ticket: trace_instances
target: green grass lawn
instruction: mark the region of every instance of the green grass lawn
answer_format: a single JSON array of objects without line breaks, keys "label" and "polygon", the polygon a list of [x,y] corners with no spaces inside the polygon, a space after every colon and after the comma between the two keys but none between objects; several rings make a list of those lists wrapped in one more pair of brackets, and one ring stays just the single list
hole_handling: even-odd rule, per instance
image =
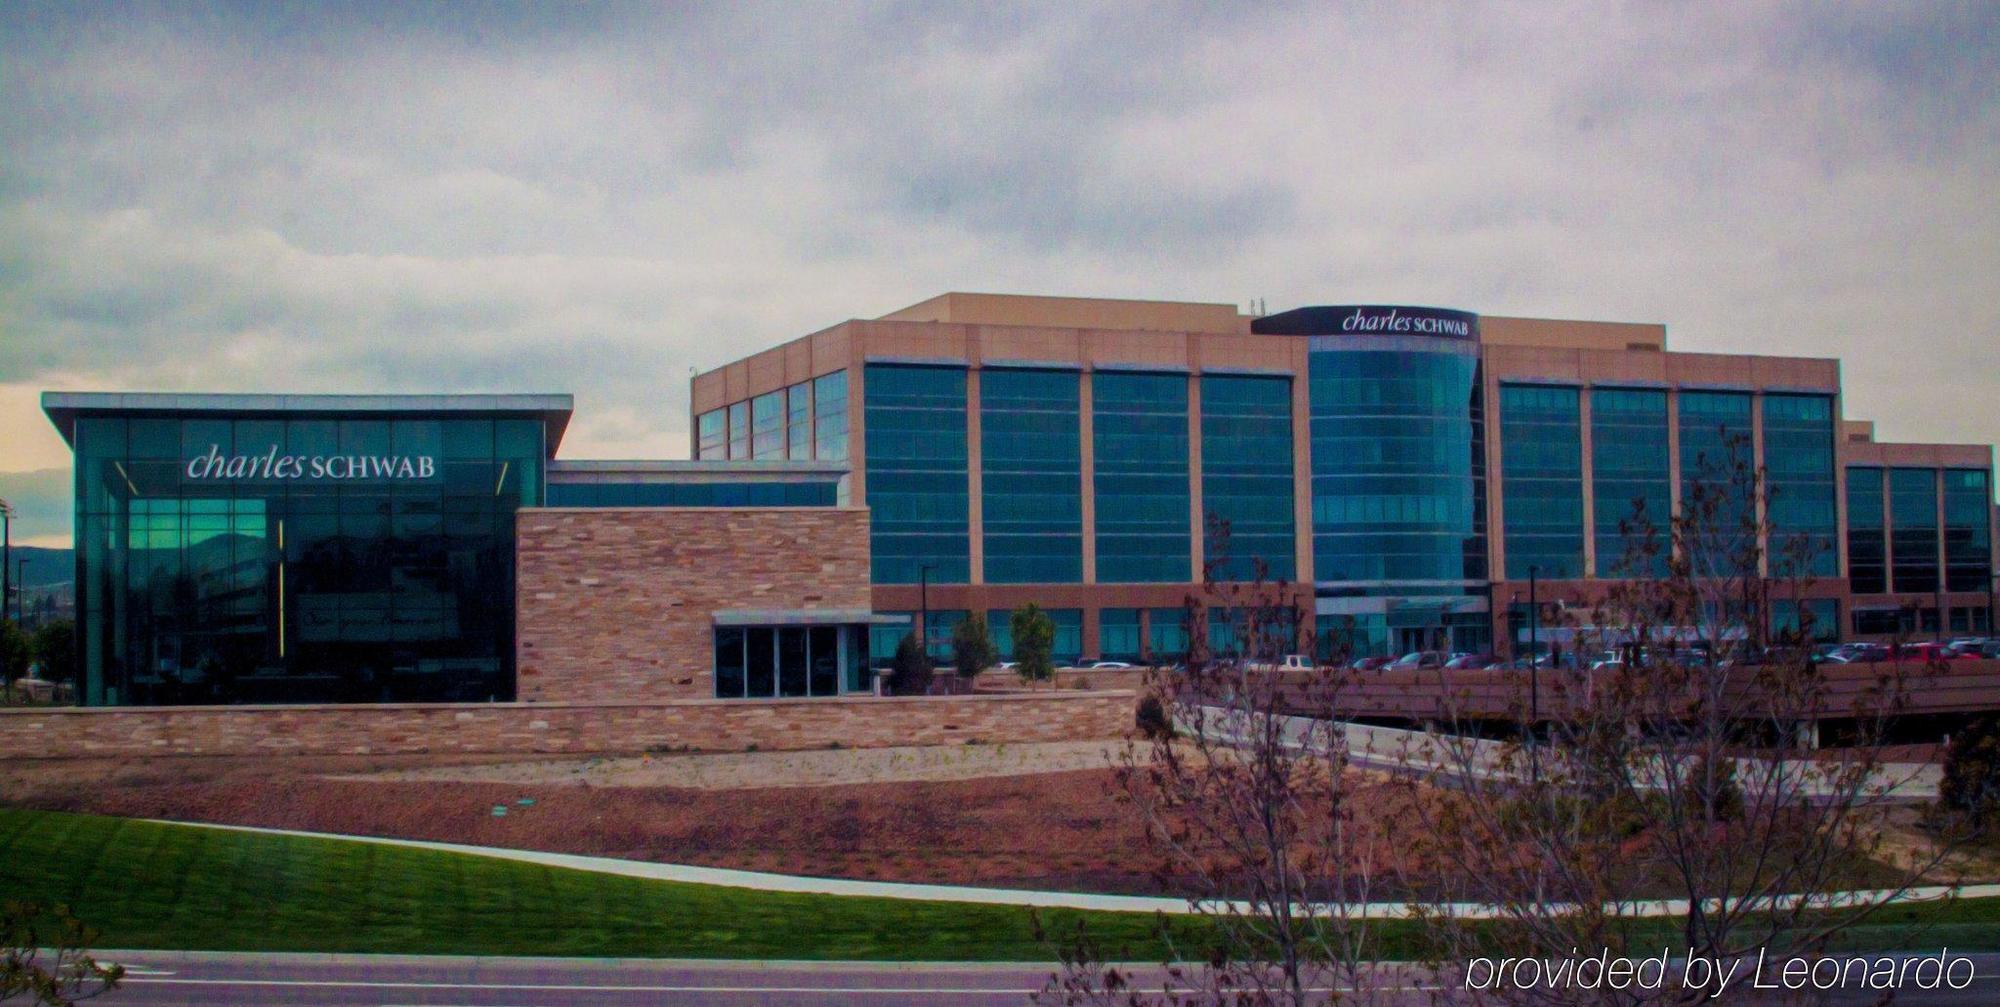
[{"label": "green grass lawn", "polygon": [[[97,946],[123,948],[455,954],[885,960],[1051,960],[1052,951],[1035,938],[1028,911],[1013,907],[774,893],[620,877],[474,856],[355,842],[184,827],[94,816],[0,809],[0,895],[65,905],[100,934]],[[1856,948],[2000,949],[2000,898],[1894,908],[1850,943]],[[1159,960],[1164,950],[1151,914],[1043,912],[1046,924],[1066,930],[1080,919],[1112,955],[1127,960]],[[1388,920],[1372,930],[1377,956],[1405,958],[1416,950],[1414,928]],[[1198,938],[1179,945],[1182,956],[1199,955]],[[1176,921],[1175,928],[1200,935],[1199,921]]]}]

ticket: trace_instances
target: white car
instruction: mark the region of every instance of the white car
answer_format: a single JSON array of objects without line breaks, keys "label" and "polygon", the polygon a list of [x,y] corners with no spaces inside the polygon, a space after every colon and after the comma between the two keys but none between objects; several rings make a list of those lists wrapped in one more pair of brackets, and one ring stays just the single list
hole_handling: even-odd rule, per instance
[{"label": "white car", "polygon": [[1088,670],[1109,670],[1130,669],[1136,667],[1132,664],[1120,661],[1103,660],[1094,662],[1088,666]]}]

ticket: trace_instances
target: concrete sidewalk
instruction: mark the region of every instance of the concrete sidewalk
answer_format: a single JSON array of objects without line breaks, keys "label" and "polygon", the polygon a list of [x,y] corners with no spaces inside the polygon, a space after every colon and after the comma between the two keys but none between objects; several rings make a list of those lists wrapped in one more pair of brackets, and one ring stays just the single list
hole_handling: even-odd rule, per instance
[{"label": "concrete sidewalk", "polygon": [[[984,888],[798,876],[568,854],[377,837],[316,833],[242,826],[153,820],[162,825],[355,842],[478,856],[625,877],[772,892],[1101,911],[1187,915],[1219,912],[1229,904],[1215,901],[1198,903],[1182,898]],[[1935,886],[1911,889],[1893,898],[1898,902],[1924,902],[1949,898],[2000,897],[2000,883],[1953,887]],[[1345,905],[1345,914],[1358,919],[1402,919],[1412,915],[1411,904],[1399,902],[1370,902]],[[1630,901],[1618,907],[1620,916],[1680,915],[1687,912],[1687,900]],[[1469,902],[1426,905],[1425,910],[1470,919],[1494,918],[1507,915],[1496,906]],[[1832,901],[1842,905],[1892,898],[1887,890],[1843,893]],[[1237,903],[1235,909],[1249,912],[1247,904]]]}]

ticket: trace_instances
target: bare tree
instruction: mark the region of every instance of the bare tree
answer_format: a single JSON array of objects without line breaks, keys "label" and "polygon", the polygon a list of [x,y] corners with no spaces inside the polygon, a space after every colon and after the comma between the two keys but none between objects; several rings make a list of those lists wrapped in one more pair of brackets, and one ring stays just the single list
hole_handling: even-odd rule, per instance
[{"label": "bare tree", "polygon": [[[1812,543],[1784,537],[1768,520],[1774,496],[1762,471],[1740,460],[1740,445],[1688,486],[1662,537],[1641,508],[1628,525],[1627,570],[1665,572],[1614,580],[1587,610],[1554,619],[1573,656],[1605,654],[1540,672],[1539,722],[1530,722],[1525,695],[1511,710],[1515,741],[1485,740],[1470,729],[1479,712],[1462,707],[1442,712],[1459,730],[1427,739],[1411,838],[1419,844],[1438,906],[1421,914],[1447,973],[1495,950],[1569,958],[1579,951],[1660,953],[1661,922],[1642,918],[1641,902],[1671,900],[1676,956],[1719,958],[1813,953],[1936,869],[1945,851],[1936,846],[1892,853],[1884,843],[1902,777],[1879,750],[1913,683],[1901,666],[1833,679],[1811,656],[1812,621],[1799,601],[1810,586]],[[1542,987],[1480,991],[1516,1002],[1603,1002],[1606,992]],[[1714,991],[1661,986],[1618,994],[1627,1001],[1698,1002]],[[1841,726],[1843,746],[1817,749],[1817,731],[1829,721]],[[1773,608],[1786,601],[1800,617],[1773,633]],[[1497,928],[1451,906],[1489,906]]]},{"label": "bare tree", "polygon": [[1149,677],[1147,694],[1166,711],[1169,728],[1127,745],[1115,769],[1122,798],[1143,821],[1161,885],[1188,895],[1198,937],[1188,945],[1161,922],[1171,952],[1152,988],[1139,989],[1134,975],[1104,961],[1108,954],[1082,930],[1058,935],[1063,968],[1037,998],[1039,1004],[1303,1004],[1368,1000],[1375,976],[1362,909],[1370,900],[1381,837],[1378,819],[1358,812],[1355,797],[1360,787],[1341,727],[1330,715],[1349,674],[1324,665],[1308,673],[1282,673],[1282,659],[1312,639],[1300,630],[1297,602],[1289,584],[1269,579],[1267,566],[1259,562],[1252,584],[1217,580],[1227,548],[1228,525],[1210,517],[1203,592],[1183,605],[1190,649],[1184,671]]},{"label": "bare tree", "polygon": [[39,904],[12,900],[0,905],[0,1002],[25,994],[31,1003],[62,1007],[103,994],[117,987],[124,975],[123,966],[99,964],[84,948],[92,934],[62,907],[49,908]]}]

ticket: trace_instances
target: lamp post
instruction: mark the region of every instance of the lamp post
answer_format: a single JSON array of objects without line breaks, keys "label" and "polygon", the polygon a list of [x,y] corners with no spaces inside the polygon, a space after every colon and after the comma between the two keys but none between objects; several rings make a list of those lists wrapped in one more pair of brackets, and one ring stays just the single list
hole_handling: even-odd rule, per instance
[{"label": "lamp post", "polygon": [[928,576],[933,564],[921,564],[920,569],[920,645],[927,661],[930,655],[930,629],[928,621]]},{"label": "lamp post", "polygon": [[1531,782],[1538,783],[1539,779],[1538,743],[1536,733],[1538,721],[1539,637],[1538,565],[1531,564],[1529,568],[1530,590],[1530,713],[1528,727],[1528,742],[1530,758]]},{"label": "lamp post", "polygon": [[17,626],[22,625],[25,619],[25,566],[29,559],[25,556],[15,561],[15,572],[13,589],[16,597],[15,604],[15,622]]},{"label": "lamp post", "polygon": [[7,613],[7,605],[12,593],[11,527],[12,507],[6,500],[0,498],[0,620],[5,620]]}]

